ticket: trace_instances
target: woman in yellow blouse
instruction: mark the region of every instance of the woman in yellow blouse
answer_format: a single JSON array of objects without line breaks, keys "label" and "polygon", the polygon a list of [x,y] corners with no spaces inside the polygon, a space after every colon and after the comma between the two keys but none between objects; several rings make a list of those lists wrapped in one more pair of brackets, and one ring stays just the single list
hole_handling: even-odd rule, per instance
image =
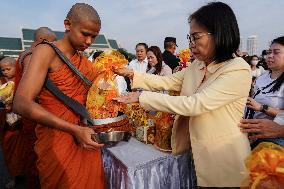
[{"label": "woman in yellow blouse", "polygon": [[[197,186],[202,187],[239,187],[242,181],[246,177],[245,172],[244,159],[250,154],[250,148],[247,135],[240,132],[238,124],[243,115],[245,104],[248,96],[251,83],[251,74],[249,65],[241,58],[234,56],[237,50],[240,42],[239,31],[236,18],[231,8],[226,4],[219,2],[214,2],[202,7],[189,17],[190,33],[188,37],[191,50],[196,59],[188,68],[169,76],[161,76],[149,75],[144,73],[134,72],[125,69],[117,70],[119,74],[126,75],[133,78],[133,88],[143,88],[149,91],[138,92],[130,93],[115,100],[126,103],[139,102],[146,109],[172,113],[178,115],[175,120],[172,137],[172,148],[175,155],[191,149],[193,156],[197,180]],[[169,90],[180,91],[180,96],[171,96],[150,91],[161,91],[162,90]]]}]

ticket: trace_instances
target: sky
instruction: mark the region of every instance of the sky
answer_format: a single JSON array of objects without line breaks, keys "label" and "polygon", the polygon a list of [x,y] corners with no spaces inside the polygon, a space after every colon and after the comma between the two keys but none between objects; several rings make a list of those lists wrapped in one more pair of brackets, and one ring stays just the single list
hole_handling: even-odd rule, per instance
[{"label": "sky", "polygon": [[[0,34],[1,37],[21,37],[21,28],[28,28],[35,29],[42,26],[46,26],[56,31],[64,31],[63,21],[72,5],[78,2],[83,2],[92,5],[98,12],[102,21],[102,27],[100,33],[105,34],[107,38],[116,39],[123,48],[133,53],[135,50],[135,45],[140,42],[146,42],[149,46],[155,45],[159,46],[163,51],[163,41],[166,36],[177,37],[178,50],[188,48],[186,36],[189,32],[189,28],[187,20],[189,15],[202,6],[212,1],[204,0],[143,0],[139,1],[135,0],[84,0],[80,1],[68,0],[1,0],[0,11],[0,23],[1,21]],[[222,0],[232,8],[236,15],[240,29],[240,33],[243,38],[243,50],[246,50],[246,37],[253,35],[257,35],[258,39],[258,55],[264,49],[268,48],[271,40],[279,36],[284,35],[284,10],[284,0]]]}]

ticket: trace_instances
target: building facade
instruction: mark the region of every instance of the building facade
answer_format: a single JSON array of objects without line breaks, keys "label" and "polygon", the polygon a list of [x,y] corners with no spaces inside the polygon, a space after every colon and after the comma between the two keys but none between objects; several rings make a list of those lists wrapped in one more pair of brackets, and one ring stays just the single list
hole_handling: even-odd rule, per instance
[{"label": "building facade", "polygon": [[243,40],[244,40],[242,36],[240,38],[240,42],[239,49],[241,52],[244,51],[243,46]]},{"label": "building facade", "polygon": [[4,56],[7,56],[17,58],[19,54],[19,53],[23,51],[22,41],[21,38],[16,38],[0,37],[0,54]]},{"label": "building facade", "polygon": [[257,36],[255,35],[251,35],[253,36],[249,36],[247,39],[247,51],[250,56],[257,54]]},{"label": "building facade", "polygon": [[[34,37],[35,29],[31,29],[23,28],[22,30],[22,34],[21,38],[0,37],[0,54],[5,55],[3,56],[8,56],[12,57],[17,58],[22,51],[26,50],[30,47],[33,42]],[[93,52],[98,50],[103,51],[111,49],[116,49],[120,48],[120,47],[116,40],[112,39],[107,39],[105,35],[103,34],[99,34],[89,48],[84,51],[87,55],[89,55]],[[64,32],[58,31],[54,31],[54,32],[59,40],[64,36]]]}]

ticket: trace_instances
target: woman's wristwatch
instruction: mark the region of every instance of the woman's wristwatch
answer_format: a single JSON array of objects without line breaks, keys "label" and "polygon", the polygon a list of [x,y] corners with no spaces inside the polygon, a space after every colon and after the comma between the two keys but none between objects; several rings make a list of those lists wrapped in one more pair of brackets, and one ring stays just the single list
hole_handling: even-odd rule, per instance
[{"label": "woman's wristwatch", "polygon": [[266,111],[267,111],[269,106],[265,104],[264,103],[261,107],[261,110],[260,111],[264,113],[266,113]]}]

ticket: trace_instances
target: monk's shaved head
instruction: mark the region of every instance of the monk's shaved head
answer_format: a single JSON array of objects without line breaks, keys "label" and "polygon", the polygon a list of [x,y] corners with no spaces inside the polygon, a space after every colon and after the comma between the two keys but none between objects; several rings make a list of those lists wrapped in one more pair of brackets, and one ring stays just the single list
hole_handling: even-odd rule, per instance
[{"label": "monk's shaved head", "polygon": [[9,64],[13,66],[16,64],[16,60],[14,58],[10,57],[6,57],[4,58],[0,61],[0,65],[5,64]]},{"label": "monk's shaved head", "polygon": [[83,20],[84,21],[92,21],[101,24],[101,21],[99,16],[96,10],[91,6],[87,4],[83,3],[76,3],[76,4],[72,6],[67,15],[66,19],[68,19],[72,22],[79,22]]},{"label": "monk's shaved head", "polygon": [[37,42],[44,40],[44,39],[48,41],[52,41],[51,42],[56,40],[57,38],[55,34],[50,28],[46,27],[41,27],[37,29],[34,34],[34,41]]}]

